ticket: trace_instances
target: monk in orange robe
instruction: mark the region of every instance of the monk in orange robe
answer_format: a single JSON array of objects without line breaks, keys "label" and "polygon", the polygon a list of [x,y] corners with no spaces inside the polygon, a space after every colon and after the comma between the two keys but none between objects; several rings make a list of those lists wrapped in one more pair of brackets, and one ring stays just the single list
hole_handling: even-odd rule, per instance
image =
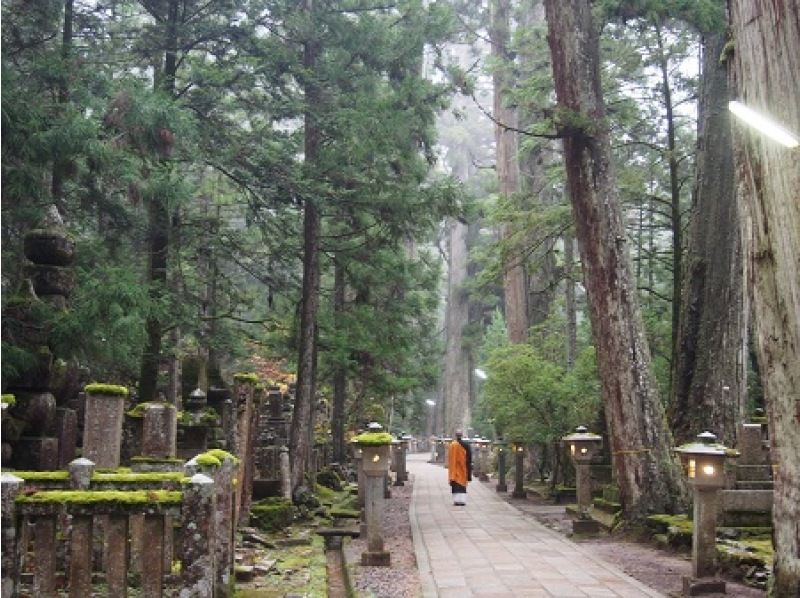
[{"label": "monk in orange robe", "polygon": [[472,478],[471,472],[472,468],[471,451],[469,446],[463,439],[461,430],[457,430],[455,434],[455,439],[450,443],[448,451],[448,477],[453,497],[454,505],[461,506],[466,506],[466,498],[467,484]]}]

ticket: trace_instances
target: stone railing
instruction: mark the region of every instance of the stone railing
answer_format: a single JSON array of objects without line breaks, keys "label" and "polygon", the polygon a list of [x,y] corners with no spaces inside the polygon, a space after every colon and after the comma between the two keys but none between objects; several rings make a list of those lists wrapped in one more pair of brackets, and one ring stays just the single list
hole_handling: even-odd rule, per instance
[{"label": "stone railing", "polygon": [[[62,595],[81,597],[104,593],[110,596],[127,596],[129,587],[140,586],[142,597],[162,597],[165,593],[193,597],[230,596],[233,592],[233,551],[235,514],[234,483],[235,459],[206,454],[189,461],[183,473],[94,473],[94,464],[86,459],[76,459],[65,472],[17,472],[2,474],[2,597],[27,594],[44,597]],[[98,545],[104,547],[98,555],[95,550]]]}]

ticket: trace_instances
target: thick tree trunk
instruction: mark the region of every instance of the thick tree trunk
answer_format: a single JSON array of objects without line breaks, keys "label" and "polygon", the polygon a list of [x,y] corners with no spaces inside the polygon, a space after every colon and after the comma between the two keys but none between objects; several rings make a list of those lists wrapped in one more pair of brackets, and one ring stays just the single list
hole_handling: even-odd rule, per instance
[{"label": "thick tree trunk", "polygon": [[670,419],[676,443],[682,444],[706,429],[713,431],[723,443],[733,447],[736,442],[736,427],[745,416],[747,357],[747,328],[739,222],[735,191],[729,113],[727,107],[729,98],[726,67],[718,61],[725,44],[724,32],[705,35],[698,125],[697,177],[684,276],[684,286],[675,355]]},{"label": "thick tree trunk", "polygon": [[[316,384],[316,336],[320,286],[320,251],[321,215],[314,199],[306,196],[304,206],[304,217],[303,236],[304,241],[302,294],[301,298],[297,387],[290,434],[290,445],[292,493],[304,484],[310,458]],[[305,161],[313,167],[319,155],[320,137],[318,118],[315,111],[319,109],[320,91],[317,83],[313,79],[320,49],[317,40],[311,39],[305,42],[304,53],[304,64],[309,78],[305,84],[306,107],[305,118]],[[314,9],[313,0],[306,0],[304,7],[305,14],[312,16]]]},{"label": "thick tree trunk", "polygon": [[[749,271],[749,292],[753,300],[754,332],[769,418],[770,434],[776,471],[773,511],[773,535],[775,550],[773,597],[800,597],[800,170],[797,147],[789,149],[736,121],[734,128],[735,164],[739,195],[746,209],[744,239]],[[776,120],[796,135],[800,134],[800,51],[800,0],[731,0],[729,4],[734,50],[731,68],[736,95],[740,101]]]},{"label": "thick tree trunk", "polygon": [[546,6],[556,92],[560,111],[569,116],[570,125],[562,125],[568,187],[576,224],[576,234],[583,266],[604,402],[609,425],[609,436],[625,518],[639,520],[649,512],[672,512],[681,503],[684,492],[680,469],[671,451],[671,439],[651,368],[651,360],[638,303],[636,285],[632,275],[621,211],[612,165],[608,131],[603,127],[605,112],[601,92],[599,68],[599,43],[588,0],[546,0]]},{"label": "thick tree trunk", "polygon": [[[511,84],[510,68],[504,64],[510,60],[508,49],[510,38],[510,0],[492,0],[492,21],[490,31],[493,57],[497,60],[493,77],[494,89],[494,106],[496,153],[496,166],[500,195],[511,196],[519,192],[519,173],[517,129],[517,108],[508,105],[508,94]],[[510,342],[521,343],[527,339],[527,287],[523,259],[509,241],[504,256],[504,297],[506,322]],[[501,236],[508,241],[512,235],[511,225],[506,224],[501,231]]]},{"label": "thick tree trunk", "polygon": [[446,337],[442,409],[443,421],[440,427],[444,434],[452,435],[456,429],[465,428],[470,420],[470,385],[469,356],[463,345],[463,329],[468,320],[468,301],[463,287],[467,277],[467,240],[468,226],[454,219],[450,224],[448,240],[448,286],[445,331]]}]

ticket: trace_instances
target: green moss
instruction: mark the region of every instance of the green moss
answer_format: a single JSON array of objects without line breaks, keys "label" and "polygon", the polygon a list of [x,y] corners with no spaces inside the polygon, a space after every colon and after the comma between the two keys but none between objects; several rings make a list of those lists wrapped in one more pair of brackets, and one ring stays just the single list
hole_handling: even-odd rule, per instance
[{"label": "green moss", "polygon": [[237,373],[233,375],[235,382],[257,384],[260,380],[257,374],[253,373],[241,372],[242,373]]},{"label": "green moss", "polygon": [[147,472],[143,473],[95,473],[91,479],[92,482],[127,483],[156,484],[166,482],[180,482],[184,477],[183,472]]},{"label": "green moss", "polygon": [[183,464],[185,460],[178,458],[167,457],[161,458],[137,456],[131,458],[131,463],[142,463],[165,464]]},{"label": "green moss", "polygon": [[277,497],[275,498],[268,498],[254,503],[251,507],[250,513],[253,523],[259,528],[265,531],[275,531],[286,528],[292,523],[294,515],[294,508],[291,501],[283,498]]},{"label": "green moss", "polygon": [[203,453],[196,456],[194,460],[198,465],[210,467],[220,467],[222,463],[219,458],[211,454],[207,453]]},{"label": "green moss", "polygon": [[14,475],[26,481],[44,481],[69,480],[69,471],[9,471]]},{"label": "green moss", "polygon": [[127,397],[129,393],[128,389],[124,386],[100,383],[93,383],[84,387],[85,392],[90,395],[120,396]]},{"label": "green moss", "polygon": [[15,395],[11,394],[2,394],[0,399],[2,403],[2,404],[7,405],[10,407],[15,405],[16,401],[16,399]]},{"label": "green moss", "polygon": [[734,52],[735,48],[735,43],[733,39],[729,39],[725,44],[723,48],[720,53],[719,61],[720,66],[724,66],[727,62],[730,57]]},{"label": "green moss", "polygon": [[157,402],[153,401],[151,402],[143,402],[136,405],[133,408],[126,412],[128,416],[136,418],[143,418],[146,410],[150,405],[160,405],[165,407],[174,408],[174,406],[168,403],[164,402]]},{"label": "green moss", "polygon": [[391,444],[393,437],[387,432],[365,432],[355,437],[353,441],[363,446],[381,446]]},{"label": "green moss", "polygon": [[213,426],[219,423],[219,415],[213,407],[208,407],[199,412],[183,411],[179,411],[177,418],[178,423],[185,426]]},{"label": "green moss", "polygon": [[354,510],[338,508],[332,508],[328,511],[331,518],[349,519],[360,519],[360,513],[358,510]]},{"label": "green moss", "polygon": [[228,458],[233,460],[234,464],[239,464],[239,459],[231,453],[224,450],[216,448],[217,449],[211,449],[203,453],[217,458],[221,462]]},{"label": "green moss", "polygon": [[77,491],[65,490],[63,491],[43,491],[17,497],[16,503],[51,503],[74,504],[122,504],[129,505],[157,503],[162,504],[181,504],[183,494],[179,491],[157,490],[123,491]]}]

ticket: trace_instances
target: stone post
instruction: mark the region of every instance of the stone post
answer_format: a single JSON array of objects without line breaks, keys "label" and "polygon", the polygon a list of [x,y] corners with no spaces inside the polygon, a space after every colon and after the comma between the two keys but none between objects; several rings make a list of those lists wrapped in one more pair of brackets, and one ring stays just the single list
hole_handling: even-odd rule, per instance
[{"label": "stone post", "polygon": [[91,483],[91,479],[95,469],[95,463],[84,457],[73,460],[69,465],[70,488],[74,490],[89,490]]},{"label": "stone post", "polygon": [[151,403],[146,406],[143,419],[142,456],[153,458],[174,458],[176,454],[177,412],[174,406],[166,403]]},{"label": "stone post", "polygon": [[367,550],[362,553],[361,562],[362,566],[390,566],[390,553],[384,550],[384,545],[382,527],[382,517],[384,505],[384,480],[388,470],[389,452],[390,444],[383,445],[362,447],[362,467],[365,479],[365,513],[367,532]]},{"label": "stone post", "polygon": [[763,445],[761,424],[755,423],[744,423],[739,425],[738,436],[738,447],[740,454],[737,464],[743,466],[766,465],[767,461]]},{"label": "stone post", "polygon": [[488,450],[488,446],[486,443],[482,443],[478,450],[478,456],[480,463],[480,469],[478,475],[478,480],[485,482],[489,481],[488,472],[489,467]]},{"label": "stone post", "polygon": [[512,498],[525,498],[527,494],[524,485],[524,447],[521,445],[515,445],[514,453],[515,455],[515,485],[512,494]]},{"label": "stone post", "polygon": [[78,435],[77,416],[75,409],[61,408],[56,408],[56,426],[58,437],[58,468],[63,468],[75,458]]},{"label": "stone post", "polygon": [[70,543],[69,588],[69,598],[83,598],[92,595],[92,572],[93,534],[92,515],[82,514],[73,516],[71,524]]},{"label": "stone post", "polygon": [[501,443],[498,447],[497,465],[498,471],[498,481],[496,487],[496,492],[507,492],[506,475],[506,451],[505,446]]},{"label": "stone post", "polygon": [[33,577],[33,596],[55,596],[56,585],[55,581],[56,567],[56,515],[44,515],[33,518],[33,527],[32,534],[34,542]]},{"label": "stone post", "polygon": [[23,479],[8,473],[1,473],[0,478],[0,485],[2,493],[2,523],[0,527],[2,531],[2,558],[1,562],[2,582],[0,586],[2,590],[2,598],[10,598],[16,594],[16,585],[18,581],[18,572],[19,566],[17,544],[18,545],[15,500],[23,484]]},{"label": "stone post", "polygon": [[189,484],[184,485],[183,491],[182,514],[182,534],[183,558],[181,577],[182,588],[179,595],[182,598],[211,598],[214,594],[216,575],[216,544],[217,536],[215,528],[216,498],[214,482],[210,477],[199,473],[192,476]]},{"label": "stone post", "polygon": [[111,469],[119,467],[125,400],[128,394],[126,387],[103,384],[91,384],[86,387],[86,400],[83,437],[83,456],[95,463],[96,467],[100,469]]},{"label": "stone post", "polygon": [[280,470],[281,488],[282,496],[288,500],[292,501],[291,470],[289,454],[289,448],[283,445],[280,449],[279,460]]},{"label": "stone post", "polygon": [[395,465],[395,472],[396,476],[394,484],[396,486],[403,486],[405,481],[407,480],[406,461],[406,449],[409,442],[402,440],[393,446],[393,462]]},{"label": "stone post", "polygon": [[142,537],[142,541],[144,549],[142,556],[142,594],[144,598],[161,598],[163,594],[164,562],[164,516],[157,514],[146,514],[144,518]]},{"label": "stone post", "polygon": [[128,583],[127,579],[129,554],[128,533],[129,528],[127,515],[121,514],[111,514],[108,519],[104,542],[105,546],[106,564],[105,570],[109,596],[120,597],[124,598],[127,594]]}]

